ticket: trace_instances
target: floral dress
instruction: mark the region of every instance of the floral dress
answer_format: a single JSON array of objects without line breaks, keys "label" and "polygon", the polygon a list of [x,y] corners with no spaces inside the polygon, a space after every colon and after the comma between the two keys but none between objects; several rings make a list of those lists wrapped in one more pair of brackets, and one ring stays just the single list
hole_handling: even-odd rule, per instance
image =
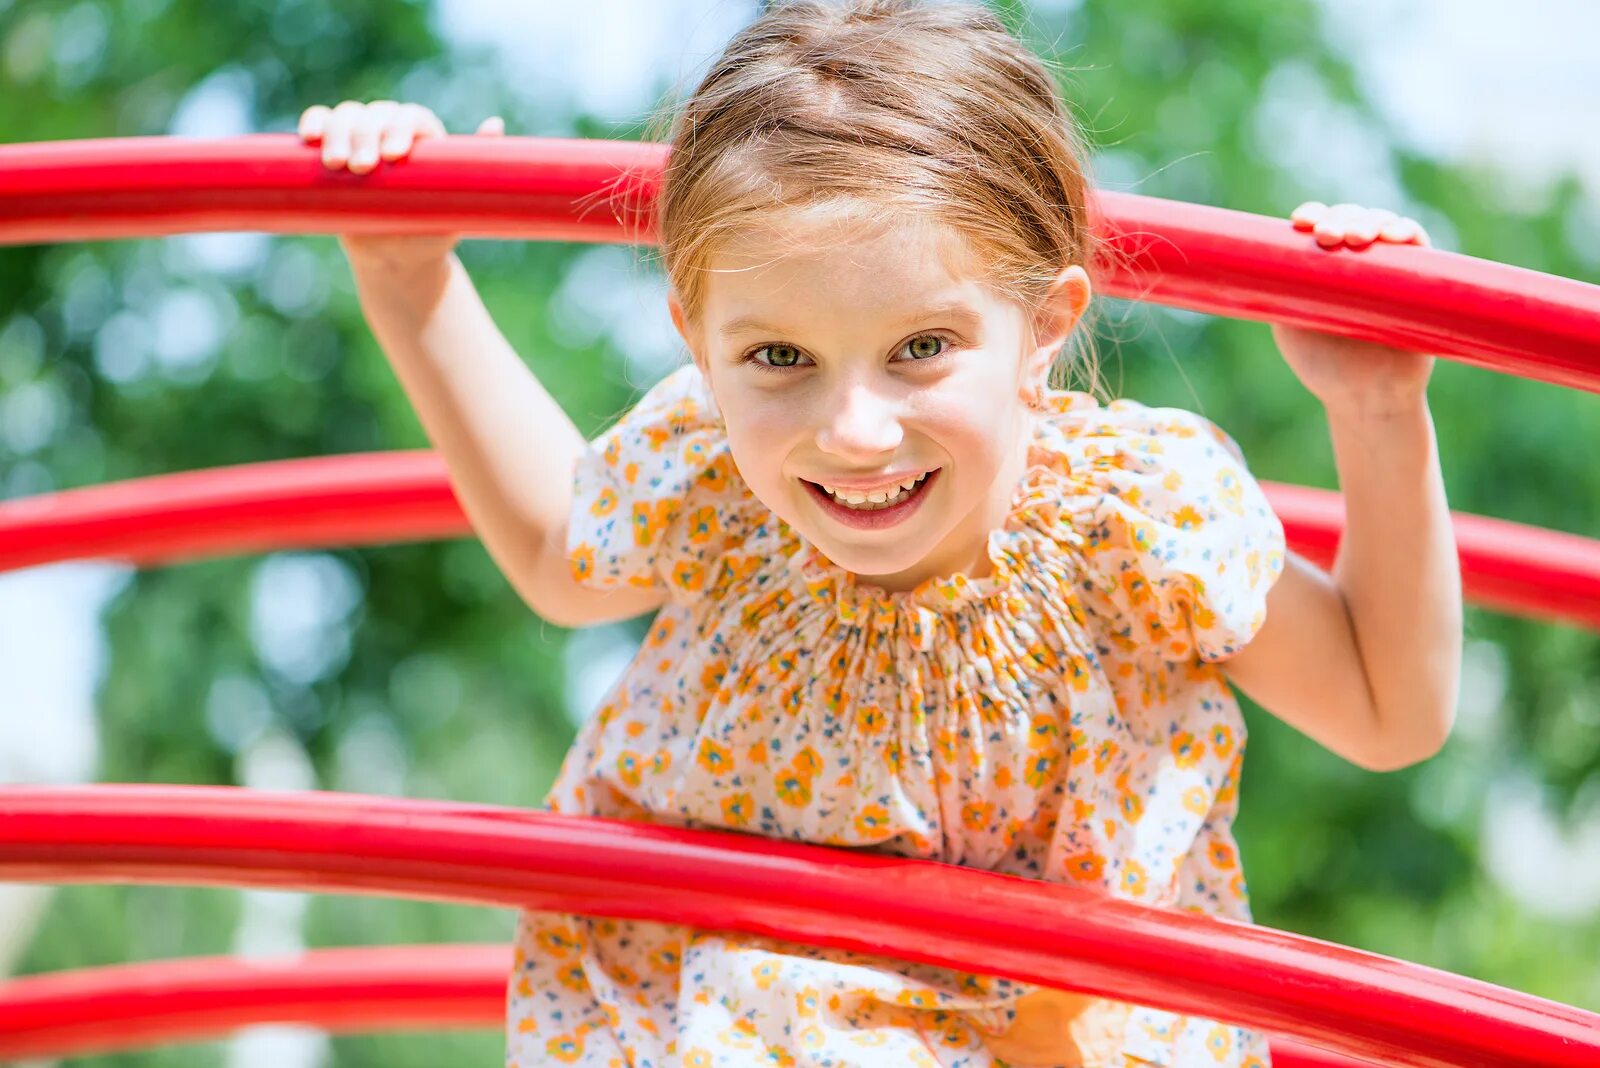
[{"label": "floral dress", "polygon": [[[1245,745],[1244,722],[1218,662],[1238,651],[1265,621],[1265,596],[1284,565],[1283,529],[1229,437],[1198,414],[1050,391],[1007,520],[986,542],[992,574],[931,579],[904,593],[858,583],[756,499],[739,475],[704,380],[691,364],[664,378],[580,460],[567,546],[574,575],[594,587],[660,587],[668,597],[633,663],[579,733],[545,802],[552,811],[723,829],[922,858],[1089,887],[1135,902],[1249,921],[1248,897],[1232,833]],[[983,1039],[1006,1030],[1032,984],[728,931],[530,910],[520,913],[507,995],[507,1068],[567,1063],[593,1068],[912,1065],[969,1068],[1007,1065]],[[1061,1053],[1061,1065],[1267,1068],[1265,1036],[1211,1020],[1094,998],[1081,1046]]]}]

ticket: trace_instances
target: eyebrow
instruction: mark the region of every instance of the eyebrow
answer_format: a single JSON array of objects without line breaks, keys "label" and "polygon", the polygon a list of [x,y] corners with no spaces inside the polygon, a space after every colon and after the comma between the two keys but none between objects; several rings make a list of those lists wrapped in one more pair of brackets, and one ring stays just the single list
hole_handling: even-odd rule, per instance
[{"label": "eyebrow", "polygon": [[[974,309],[958,300],[931,306],[911,314],[897,321],[895,326],[904,326],[934,318],[948,318],[960,320],[974,326],[981,322],[981,315]],[[759,331],[774,334],[787,334],[791,332],[781,327],[771,325],[754,316],[741,316],[730,320],[722,326],[719,332],[723,337],[730,337],[746,331]]]}]

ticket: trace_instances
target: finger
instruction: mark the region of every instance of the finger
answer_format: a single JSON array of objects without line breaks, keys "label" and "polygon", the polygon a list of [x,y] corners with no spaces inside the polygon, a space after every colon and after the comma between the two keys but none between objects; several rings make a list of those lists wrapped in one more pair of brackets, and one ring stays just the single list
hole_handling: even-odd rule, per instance
[{"label": "finger", "polygon": [[379,161],[380,143],[386,129],[394,122],[399,106],[387,101],[379,101],[367,106],[358,117],[352,129],[351,140],[350,171],[358,173],[366,173],[376,168]]},{"label": "finger", "polygon": [[312,105],[303,112],[299,120],[298,132],[303,140],[309,142],[321,140],[327,120],[331,113],[330,109],[324,105]]},{"label": "finger", "polygon": [[1373,243],[1376,239],[1381,228],[1381,222],[1371,214],[1366,214],[1351,221],[1345,235],[1345,242],[1354,248],[1363,248]]},{"label": "finger", "polygon": [[492,116],[481,123],[476,132],[480,134],[496,136],[504,135],[505,127],[503,118],[496,116]]},{"label": "finger", "polygon": [[1383,231],[1383,236],[1385,240],[1397,243],[1414,243],[1425,245],[1429,243],[1426,235],[1421,226],[1416,220],[1408,218],[1400,218],[1386,226]]},{"label": "finger", "polygon": [[405,106],[416,141],[428,137],[446,137],[447,131],[441,120],[429,109],[421,105],[411,104]]},{"label": "finger", "polygon": [[1343,243],[1345,232],[1343,226],[1325,218],[1314,226],[1314,235],[1319,245],[1325,248],[1336,247]]},{"label": "finger", "polygon": [[1296,230],[1311,230],[1326,214],[1328,210],[1327,205],[1316,201],[1301,203],[1291,214],[1291,220]]},{"label": "finger", "polygon": [[335,107],[327,120],[322,141],[322,160],[325,166],[335,170],[343,168],[350,159],[352,129],[362,110],[362,105],[353,101],[344,101]]}]

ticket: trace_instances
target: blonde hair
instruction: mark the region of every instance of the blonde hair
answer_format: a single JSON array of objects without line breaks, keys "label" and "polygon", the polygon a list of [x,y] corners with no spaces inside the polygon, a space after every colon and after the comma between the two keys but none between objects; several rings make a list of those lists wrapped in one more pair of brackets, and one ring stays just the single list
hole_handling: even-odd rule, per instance
[{"label": "blonde hair", "polygon": [[[1091,272],[1099,247],[1089,225],[1088,200],[1092,193],[1081,159],[1081,137],[1044,62],[985,8],[970,2],[928,4],[912,0],[783,0],[735,35],[670,122],[670,151],[654,210],[663,270],[692,325],[701,323],[707,268],[716,250],[741,232],[774,230],[783,217],[818,214],[878,222],[889,216],[958,234],[990,290],[1034,313],[1063,268],[1075,262]],[[1081,324],[1073,333],[1087,351],[1084,359],[1067,361],[1097,384],[1092,335]],[[658,112],[648,139],[658,141],[663,120]],[[1054,380],[1065,381],[1058,358]]]}]

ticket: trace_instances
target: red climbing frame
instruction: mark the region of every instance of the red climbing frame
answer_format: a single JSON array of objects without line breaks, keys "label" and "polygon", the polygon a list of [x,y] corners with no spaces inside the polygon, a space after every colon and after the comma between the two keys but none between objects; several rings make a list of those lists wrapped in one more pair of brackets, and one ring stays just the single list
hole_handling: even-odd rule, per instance
[{"label": "red climbing frame", "polygon": [[[406,896],[508,907],[536,907],[742,930],[1044,983],[1237,1022],[1272,1033],[1279,1068],[1350,1066],[1367,1057],[1396,1065],[1600,1065],[1600,1016],[1455,975],[1254,925],[1145,908],[1083,889],[946,865],[719,832],[467,805],[319,793],[284,795],[222,787],[98,786],[0,788],[0,878],[25,881],[182,883]],[[555,139],[450,137],[419,142],[409,159],[365,176],[330,171],[292,134],[209,140],[145,138],[0,146],[0,244],[127,238],[209,230],[458,232],[471,236],[590,241],[654,241],[649,213],[667,151],[663,145]],[[1544,381],[1600,392],[1600,287],[1434,250],[1386,245],[1329,254],[1284,221],[1131,195],[1100,193],[1094,222],[1113,252],[1098,272],[1102,292],[1225,315],[1284,322],[1425,351]],[[339,1030],[392,1026],[396,1008],[417,1024],[460,1026],[500,1023],[508,952],[503,946],[317,950],[285,972],[229,959],[146,963],[0,983],[0,1056],[48,1055],[208,1036],[251,1022],[291,1019]],[[0,571],[92,555],[155,565],[222,553],[467,535],[438,456],[424,452],[325,458],[194,472],[44,495],[0,505]],[[1600,543],[1480,517],[1455,517],[1469,594],[1489,607],[1600,626]],[[1337,495],[1297,487],[1268,487],[1294,546],[1319,561],[1332,558],[1342,520]]]}]

